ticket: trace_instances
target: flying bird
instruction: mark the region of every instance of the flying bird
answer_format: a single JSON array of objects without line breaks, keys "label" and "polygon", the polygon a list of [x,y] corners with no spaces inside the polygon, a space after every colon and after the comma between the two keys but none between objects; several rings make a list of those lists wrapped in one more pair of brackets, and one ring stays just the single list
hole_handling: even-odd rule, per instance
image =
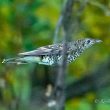
[{"label": "flying bird", "polygon": [[[63,57],[62,53],[63,49],[63,43],[59,43],[57,44],[49,45],[38,48],[35,50],[27,52],[21,53],[18,54],[17,57],[14,58],[4,59],[2,63],[13,63],[20,64],[35,63],[46,65],[50,65],[61,64],[63,58],[61,57]],[[69,63],[73,61],[79,56],[80,56],[82,52],[83,54],[83,51],[90,47],[94,44],[102,42],[103,41],[96,39],[87,38],[83,39],[80,39],[75,41],[69,42],[67,42],[67,47],[66,51],[67,59],[67,63]]]}]

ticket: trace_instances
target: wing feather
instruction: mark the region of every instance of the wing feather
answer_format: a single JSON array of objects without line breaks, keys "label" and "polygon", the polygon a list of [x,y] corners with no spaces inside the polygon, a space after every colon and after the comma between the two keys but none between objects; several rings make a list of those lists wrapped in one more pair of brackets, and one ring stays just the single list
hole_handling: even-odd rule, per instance
[{"label": "wing feather", "polygon": [[61,53],[61,52],[63,48],[62,49],[62,44],[53,44],[55,45],[50,45],[38,48],[38,49],[31,51],[17,54],[20,56],[35,56],[48,55],[52,55]]}]

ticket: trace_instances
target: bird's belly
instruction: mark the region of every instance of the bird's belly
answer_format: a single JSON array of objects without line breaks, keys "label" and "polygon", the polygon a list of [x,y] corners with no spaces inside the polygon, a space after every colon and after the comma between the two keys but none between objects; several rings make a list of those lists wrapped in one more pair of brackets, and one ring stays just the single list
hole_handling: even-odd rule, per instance
[{"label": "bird's belly", "polygon": [[[62,55],[58,56],[44,56],[40,62],[39,63],[39,64],[50,65],[61,64],[62,62]],[[72,55],[68,55],[67,58],[67,63],[69,63],[75,60],[75,59]]]},{"label": "bird's belly", "polygon": [[42,60],[39,62],[39,64],[50,65],[60,64],[62,59],[62,56],[43,56]]},{"label": "bird's belly", "polygon": [[52,57],[48,56],[43,56],[43,57],[39,63],[40,64],[49,65],[53,65],[54,63],[54,59]]},{"label": "bird's belly", "polygon": [[75,57],[72,55],[68,55],[67,59],[67,63],[69,63],[75,60]]},{"label": "bird's belly", "polygon": [[[44,57],[40,60],[39,64],[50,65],[61,64],[62,62],[62,55],[58,55],[60,56],[42,56]],[[72,55],[68,55],[67,58],[67,63],[69,63],[75,60],[75,57]]]}]

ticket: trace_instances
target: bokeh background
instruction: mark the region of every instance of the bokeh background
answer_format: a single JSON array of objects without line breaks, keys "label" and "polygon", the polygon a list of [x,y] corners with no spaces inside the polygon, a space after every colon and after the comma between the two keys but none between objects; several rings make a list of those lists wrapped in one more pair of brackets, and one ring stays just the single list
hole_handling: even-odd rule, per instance
[{"label": "bokeh background", "polygon": [[[110,65],[110,5],[110,0],[88,0],[88,1],[78,20],[75,21],[75,25],[76,27],[72,37],[73,39],[77,39],[89,37],[92,38],[101,39],[103,42],[100,44],[95,45],[86,51],[74,62],[69,65],[68,70],[68,75],[66,79],[67,86],[72,83],[75,88],[72,92],[77,91],[78,94],[83,88],[86,92],[72,96],[70,95],[66,103],[66,110],[109,110],[110,108]],[[32,50],[37,48],[41,46],[52,44],[54,39],[54,34],[57,23],[61,13],[62,7],[64,0],[0,0],[0,62],[5,58],[15,57],[17,53]],[[43,103],[39,101],[41,97],[48,84],[53,84],[55,80],[53,71],[52,73],[53,67],[35,64],[23,65],[9,65],[0,63],[0,106],[0,110],[39,110],[36,103],[38,99],[40,104],[43,106]],[[94,75],[95,72],[96,74],[92,81],[87,77]],[[62,42],[62,38],[60,35],[58,38],[58,42]],[[91,86],[91,81],[96,82]],[[90,90],[87,90],[87,88],[90,84]],[[86,81],[83,86],[79,85]],[[100,83],[104,85],[100,87]],[[73,15],[76,16],[76,13]],[[91,89],[93,85],[93,89]],[[82,80],[82,82],[79,81]]]}]

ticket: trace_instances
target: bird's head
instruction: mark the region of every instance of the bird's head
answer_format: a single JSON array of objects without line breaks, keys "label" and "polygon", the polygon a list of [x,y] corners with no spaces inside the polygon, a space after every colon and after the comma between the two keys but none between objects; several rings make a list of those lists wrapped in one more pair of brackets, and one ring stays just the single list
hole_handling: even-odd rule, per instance
[{"label": "bird's head", "polygon": [[99,43],[103,41],[97,39],[85,38],[86,39],[82,39],[81,44],[80,46],[84,48],[83,49],[89,48],[91,46],[96,43]]}]

